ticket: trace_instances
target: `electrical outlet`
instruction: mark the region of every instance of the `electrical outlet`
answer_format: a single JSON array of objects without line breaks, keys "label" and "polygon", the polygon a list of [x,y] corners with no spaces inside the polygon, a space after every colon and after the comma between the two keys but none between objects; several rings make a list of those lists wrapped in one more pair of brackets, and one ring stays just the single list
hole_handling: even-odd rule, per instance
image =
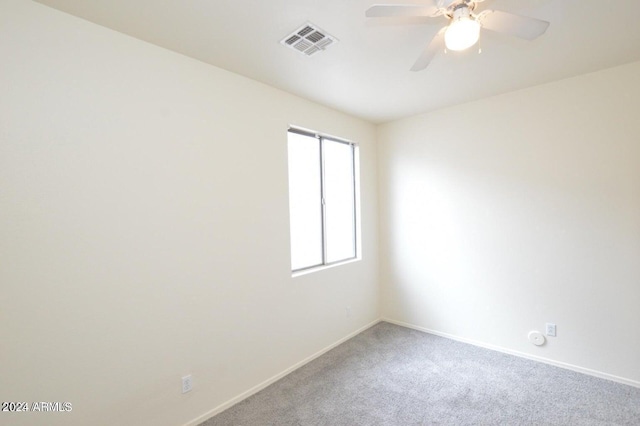
[{"label": "electrical outlet", "polygon": [[191,391],[193,387],[192,377],[191,375],[187,375],[187,376],[182,377],[182,392],[183,394]]},{"label": "electrical outlet", "polygon": [[347,318],[350,318],[351,316],[351,307],[349,306],[348,305],[345,309],[345,313]]},{"label": "electrical outlet", "polygon": [[556,324],[548,323],[546,323],[546,334],[547,336],[556,337]]}]

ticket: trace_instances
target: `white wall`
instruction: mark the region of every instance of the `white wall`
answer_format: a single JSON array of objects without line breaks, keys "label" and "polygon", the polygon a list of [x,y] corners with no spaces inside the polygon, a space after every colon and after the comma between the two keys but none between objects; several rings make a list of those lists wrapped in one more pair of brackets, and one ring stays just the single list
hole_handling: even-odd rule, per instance
[{"label": "white wall", "polygon": [[[71,401],[74,409],[70,414],[15,414],[10,421],[14,425],[184,424],[268,379],[378,318],[377,193],[375,126],[258,83],[28,1],[2,0],[0,7],[0,359],[0,401]],[[351,139],[361,143],[363,260],[294,279],[290,275],[287,172],[287,128],[290,123]],[[180,394],[180,376],[193,373],[194,392]],[[344,314],[347,304],[353,309],[349,318]]]},{"label": "white wall", "polygon": [[[640,62],[385,124],[379,128],[379,164],[383,317],[464,339],[620,377],[625,382],[640,385],[640,183]],[[543,330],[546,322],[557,323],[558,336],[540,348],[527,342],[527,332],[533,329]]]}]

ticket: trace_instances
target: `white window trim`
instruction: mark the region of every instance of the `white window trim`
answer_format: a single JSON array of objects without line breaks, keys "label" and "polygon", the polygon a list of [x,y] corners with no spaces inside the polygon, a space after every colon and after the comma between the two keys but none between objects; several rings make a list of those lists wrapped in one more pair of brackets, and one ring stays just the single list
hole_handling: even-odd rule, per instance
[{"label": "white window trim", "polygon": [[[315,265],[290,271],[293,277],[304,275],[344,264],[356,262],[362,259],[361,247],[360,216],[360,175],[359,146],[356,142],[296,126],[289,126],[288,132],[296,133],[305,136],[313,137],[320,140],[321,182],[322,193],[321,197],[322,207],[322,221],[321,225],[322,233],[322,263]],[[327,255],[326,251],[327,249],[325,231],[325,220],[326,214],[324,200],[324,164],[322,144],[322,140],[328,140],[340,143],[349,144],[352,148],[352,162],[354,193],[354,248],[355,256],[332,262],[326,262]]]}]

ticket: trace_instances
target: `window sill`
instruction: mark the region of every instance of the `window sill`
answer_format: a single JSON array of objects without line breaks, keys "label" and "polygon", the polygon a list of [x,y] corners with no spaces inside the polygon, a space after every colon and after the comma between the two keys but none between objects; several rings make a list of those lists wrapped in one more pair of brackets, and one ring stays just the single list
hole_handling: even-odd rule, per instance
[{"label": "window sill", "polygon": [[305,275],[323,270],[329,269],[334,267],[343,265],[360,261],[362,259],[359,257],[355,258],[349,259],[342,261],[337,262],[327,265],[323,265],[311,268],[298,271],[292,272],[292,277],[294,278],[300,276]]}]

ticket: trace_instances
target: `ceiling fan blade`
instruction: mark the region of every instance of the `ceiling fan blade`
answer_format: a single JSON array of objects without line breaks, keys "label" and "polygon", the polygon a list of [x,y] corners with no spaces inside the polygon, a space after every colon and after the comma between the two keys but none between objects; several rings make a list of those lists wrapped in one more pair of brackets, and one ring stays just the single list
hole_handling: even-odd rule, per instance
[{"label": "ceiling fan blade", "polygon": [[425,48],[412,67],[410,71],[420,71],[426,68],[430,63],[434,57],[437,53],[443,50],[444,46],[444,34],[447,27],[441,29],[431,41]]},{"label": "ceiling fan blade", "polygon": [[431,4],[424,5],[408,4],[398,4],[388,5],[380,4],[371,6],[365,13],[366,17],[427,17],[438,16],[440,11],[437,5],[430,0]]},{"label": "ceiling fan blade", "polygon": [[533,40],[541,35],[546,31],[550,24],[549,22],[529,17],[522,16],[495,10],[488,10],[479,14],[477,19],[483,28],[489,30],[514,36],[528,40]]}]

